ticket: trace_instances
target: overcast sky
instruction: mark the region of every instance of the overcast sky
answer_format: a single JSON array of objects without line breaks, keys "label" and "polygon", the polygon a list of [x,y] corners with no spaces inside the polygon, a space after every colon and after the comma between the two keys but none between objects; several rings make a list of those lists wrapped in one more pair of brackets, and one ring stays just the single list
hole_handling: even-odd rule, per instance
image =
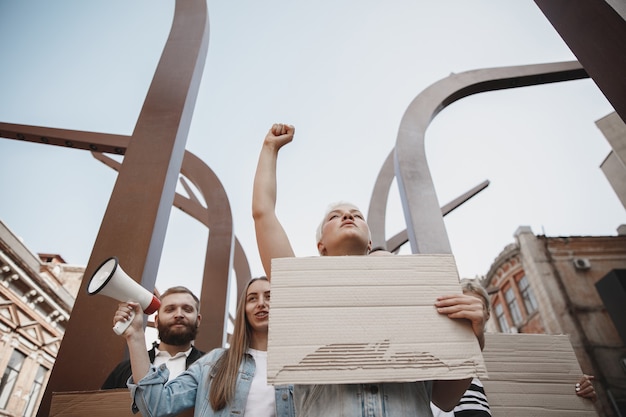
[{"label": "overcast sky", "polygon": [[[576,59],[533,1],[322,1],[311,2],[239,0],[209,0],[210,38],[207,60],[186,148],[204,161],[218,175],[230,199],[237,235],[250,261],[253,276],[263,274],[256,248],[251,215],[251,186],[262,139],[273,122],[295,124],[295,141],[282,150],[279,160],[277,209],[298,256],[316,256],[314,231],[327,204],[340,200],[353,201],[366,212],[380,167],[394,146],[401,118],[411,101],[428,86],[454,73],[484,68],[568,61]],[[426,132],[427,156],[441,206],[488,178],[492,185],[444,219],[461,278],[483,275],[522,224],[548,236],[615,235],[617,227],[626,221],[625,211],[599,168],[611,148],[594,123],[614,110],[590,79],[474,95],[459,101],[440,112]],[[172,21],[174,1],[0,0],[0,122],[131,135]],[[70,264],[86,265],[117,174],[84,151],[0,139],[0,218],[33,252],[58,253]],[[207,234],[198,222],[173,208],[156,285],[162,289],[180,282],[199,293]],[[405,228],[397,190],[393,185],[388,210],[387,233],[389,237]]]}]

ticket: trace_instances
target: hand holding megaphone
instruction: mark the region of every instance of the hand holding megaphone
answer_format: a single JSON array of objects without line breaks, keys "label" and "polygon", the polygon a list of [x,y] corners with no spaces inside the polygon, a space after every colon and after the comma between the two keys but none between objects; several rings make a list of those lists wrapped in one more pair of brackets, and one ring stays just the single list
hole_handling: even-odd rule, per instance
[{"label": "hand holding megaphone", "polygon": [[[138,332],[142,330],[143,318],[142,308],[138,303],[131,301],[119,303],[113,318],[113,329],[115,333],[119,335],[130,336],[129,329],[136,328]],[[135,325],[135,321],[141,324]]]},{"label": "hand holding megaphone", "polygon": [[[89,295],[99,294],[104,295],[122,302],[133,301],[139,303],[145,314],[151,314],[158,310],[160,306],[160,302],[158,298],[135,281],[122,270],[117,257],[111,257],[102,263],[96,270],[90,280],[87,289]],[[128,320],[124,321],[118,321],[113,328],[114,332],[119,335],[123,334],[131,323],[134,317],[134,311],[130,310]]]}]

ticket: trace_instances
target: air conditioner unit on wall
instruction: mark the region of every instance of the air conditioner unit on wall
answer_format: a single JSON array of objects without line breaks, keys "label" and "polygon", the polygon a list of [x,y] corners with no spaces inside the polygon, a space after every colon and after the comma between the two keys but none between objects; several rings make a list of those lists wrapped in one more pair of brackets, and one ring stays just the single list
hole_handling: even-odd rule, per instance
[{"label": "air conditioner unit on wall", "polygon": [[578,257],[580,258],[574,258],[573,263],[575,268],[581,270],[585,270],[590,268],[591,266],[590,262],[588,258],[582,258]]}]

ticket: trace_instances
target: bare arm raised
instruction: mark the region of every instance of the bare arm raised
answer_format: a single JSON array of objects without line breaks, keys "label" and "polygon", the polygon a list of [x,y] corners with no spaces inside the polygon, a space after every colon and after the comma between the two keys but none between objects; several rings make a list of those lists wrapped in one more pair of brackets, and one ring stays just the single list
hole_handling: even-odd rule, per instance
[{"label": "bare arm raised", "polygon": [[271,280],[271,262],[272,258],[293,257],[294,253],[286,233],[276,215],[275,211],[277,192],[276,170],[278,154],[280,148],[293,140],[295,129],[292,125],[274,124],[265,137],[259,158],[253,186],[252,210],[255,226],[257,244],[262,263],[267,277]]}]

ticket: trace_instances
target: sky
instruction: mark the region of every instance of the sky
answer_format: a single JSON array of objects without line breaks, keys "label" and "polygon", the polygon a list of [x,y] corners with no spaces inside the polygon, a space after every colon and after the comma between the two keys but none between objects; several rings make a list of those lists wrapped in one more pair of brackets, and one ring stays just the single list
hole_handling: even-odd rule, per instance
[{"label": "sky", "polygon": [[[264,134],[274,122],[289,123],[297,127],[294,141],[280,151],[277,212],[298,256],[316,256],[315,229],[329,203],[342,200],[354,202],[366,213],[379,170],[395,144],[400,121],[411,101],[428,86],[454,73],[486,68],[568,61],[576,59],[533,1],[494,1],[358,0],[299,2],[283,0],[208,0],[210,35],[208,54],[186,147],[213,169],[226,190],[233,214],[235,232],[246,253],[253,277],[263,274],[256,247],[251,210],[252,181]],[[484,180],[490,180],[489,187],[444,218],[460,277],[483,276],[520,226],[530,226],[534,233],[550,236],[611,236],[626,219],[626,212],[599,167],[611,148],[594,123],[614,110],[591,79],[478,94],[459,100],[439,113],[426,131],[426,153],[441,207]],[[0,0],[0,122],[131,135],[172,22],[174,0],[22,1]],[[69,264],[86,266],[117,175],[88,152],[0,138],[0,218],[35,253],[59,253]],[[173,207],[157,278],[157,289],[182,284],[199,293],[208,232],[196,221]],[[406,228],[395,183],[388,202],[387,237]],[[411,252],[406,244],[401,253]]]}]

